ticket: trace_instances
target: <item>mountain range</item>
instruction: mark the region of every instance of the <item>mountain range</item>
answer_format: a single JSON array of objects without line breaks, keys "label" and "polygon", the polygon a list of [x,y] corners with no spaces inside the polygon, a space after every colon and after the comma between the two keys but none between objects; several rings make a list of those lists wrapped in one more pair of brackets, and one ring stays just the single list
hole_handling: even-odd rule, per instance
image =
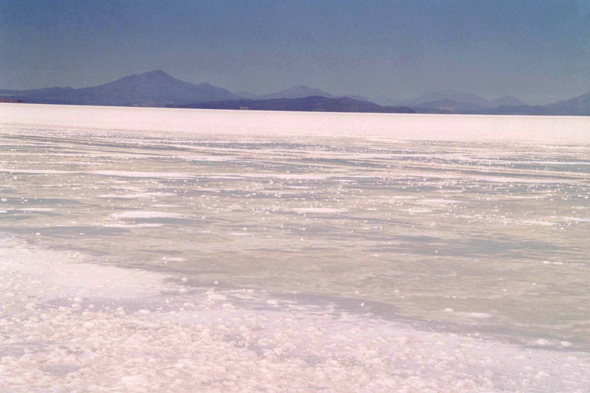
[{"label": "mountain range", "polygon": [[530,106],[526,105],[514,106],[503,106],[496,108],[492,114],[501,114],[524,115],[532,114],[537,115],[575,115],[590,116],[590,92],[568,100],[560,101],[546,105]]},{"label": "mountain range", "polygon": [[70,87],[18,91],[0,90],[0,96],[21,100],[31,103],[68,104],[81,105],[141,106],[154,106],[179,105],[197,102],[239,99],[240,97],[227,90],[205,83],[197,84],[197,85],[181,81],[160,70],[128,76],[109,83],[93,87],[74,89]]},{"label": "mountain range", "polygon": [[397,107],[383,106],[367,101],[361,101],[346,97],[337,97],[309,96],[308,97],[292,98],[256,99],[257,100],[248,99],[224,101],[205,102],[181,106],[188,108],[215,109],[235,109],[286,111],[325,112],[354,112],[377,113],[414,113],[415,111],[407,107]]},{"label": "mountain range", "polygon": [[313,96],[329,98],[349,98],[360,101],[370,101],[359,95],[352,95],[336,96],[316,88],[312,88],[302,85],[300,85],[271,94],[261,95],[257,95],[246,92],[236,93],[243,98],[260,100],[279,99],[295,99]]},{"label": "mountain range", "polygon": [[400,105],[415,108],[418,112],[433,113],[460,113],[483,112],[487,109],[497,108],[503,106],[521,106],[526,105],[524,102],[512,96],[506,96],[493,100],[489,100],[472,93],[467,93],[450,90],[440,90],[426,93],[414,99],[398,101],[385,97],[378,97],[373,101],[383,105]]},{"label": "mountain range", "polygon": [[259,95],[247,92],[233,92],[207,83],[193,84],[179,80],[160,70],[127,76],[112,82],[97,86],[76,89],[69,87],[58,87],[28,90],[0,90],[0,102],[14,102],[83,105],[170,107],[225,109],[285,110],[394,113],[441,113],[563,115],[590,115],[590,93],[574,98],[545,105],[531,106],[512,96],[506,96],[493,100],[489,100],[474,94],[448,90],[430,92],[410,100],[397,100],[386,97],[377,97],[370,101],[361,96],[355,95],[336,96],[321,90],[304,86],[297,86],[271,94]]},{"label": "mountain range", "polygon": [[0,90],[0,99],[31,103],[113,106],[180,107],[188,108],[239,109],[307,111],[352,112],[400,113],[415,112],[408,108],[387,107],[372,103],[363,98],[337,97],[323,91],[303,86],[299,86],[272,94],[259,96],[245,92],[240,95],[206,83],[192,84],[179,80],[160,70],[135,75],[131,75],[103,85],[78,89],[63,87],[29,90]]}]

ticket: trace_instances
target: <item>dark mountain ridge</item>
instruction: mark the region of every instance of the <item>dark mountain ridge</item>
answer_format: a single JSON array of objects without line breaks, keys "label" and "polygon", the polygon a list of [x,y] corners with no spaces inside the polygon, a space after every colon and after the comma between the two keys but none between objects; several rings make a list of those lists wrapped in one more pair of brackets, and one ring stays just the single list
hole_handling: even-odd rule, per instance
[{"label": "dark mountain ridge", "polygon": [[271,94],[257,96],[254,98],[258,100],[281,99],[293,99],[309,97],[314,96],[333,98],[334,96],[326,92],[316,88],[312,88],[302,85],[300,85]]},{"label": "dark mountain ridge", "polygon": [[435,101],[429,102],[425,102],[421,103],[415,107],[419,112],[423,110],[427,113],[432,113],[432,111],[439,111],[442,113],[461,113],[475,111],[480,111],[486,109],[483,106],[468,102],[457,101],[449,99],[443,99]]},{"label": "dark mountain ridge", "polygon": [[484,114],[528,115],[542,115],[581,116],[590,116],[590,92],[571,99],[545,105],[529,106],[525,105],[513,106],[502,106],[485,111]]},{"label": "dark mountain ridge", "polygon": [[360,101],[370,101],[359,95],[350,95],[336,96],[316,88],[311,88],[307,86],[301,85],[270,94],[260,95],[256,95],[246,92],[237,93],[241,98],[260,100],[277,99],[288,98],[286,99],[302,98],[314,96],[317,96],[329,98],[349,98]]},{"label": "dark mountain ridge", "polygon": [[304,86],[298,86],[275,93],[260,96],[245,92],[235,94],[227,90],[207,83],[193,84],[179,80],[160,70],[148,72],[124,77],[115,81],[97,86],[76,89],[69,87],[57,87],[27,90],[0,90],[0,102],[15,102],[80,105],[138,106],[155,107],[182,107],[226,109],[239,109],[243,107],[260,110],[282,110],[389,113],[413,113],[502,114],[533,115],[555,115],[590,116],[590,92],[578,97],[545,105],[529,106],[511,95],[494,100],[488,100],[474,94],[448,90],[431,92],[409,101],[397,101],[381,97],[377,100],[383,105],[375,104],[360,96],[336,96],[321,90]]},{"label": "dark mountain ridge", "polygon": [[375,97],[370,101],[386,106],[406,105],[411,107],[434,108],[437,104],[446,105],[450,103],[457,103],[452,106],[458,107],[461,106],[471,106],[474,108],[493,108],[503,106],[518,106],[527,105],[522,101],[509,95],[493,100],[488,100],[475,94],[458,92],[456,91],[444,90],[446,91],[433,91],[411,100],[398,100],[384,96]]},{"label": "dark mountain ridge", "polygon": [[0,91],[0,95],[8,98],[19,99],[31,103],[68,104],[85,105],[143,106],[155,106],[178,105],[189,103],[208,101],[238,99],[238,96],[224,89],[205,83],[195,85],[190,83],[181,81],[160,70],[140,74],[132,75],[102,85],[78,89],[66,88],[53,88],[19,91],[11,90]]},{"label": "dark mountain ridge", "polygon": [[509,95],[502,97],[491,101],[491,107],[510,106],[519,106],[526,105],[526,103],[519,99]]},{"label": "dark mountain ridge", "polygon": [[370,102],[355,100],[347,97],[333,98],[318,96],[309,96],[311,97],[293,98],[285,98],[261,100],[248,100],[248,99],[197,103],[181,106],[187,108],[214,109],[249,110],[290,111],[317,112],[356,112],[379,113],[415,113],[411,108],[403,107],[385,107]]},{"label": "dark mountain ridge", "polygon": [[475,94],[461,92],[450,90],[441,90],[426,93],[414,99],[402,102],[404,105],[415,106],[423,106],[424,103],[430,103],[448,100],[451,101],[471,104],[483,107],[488,107],[492,105],[490,101]]}]

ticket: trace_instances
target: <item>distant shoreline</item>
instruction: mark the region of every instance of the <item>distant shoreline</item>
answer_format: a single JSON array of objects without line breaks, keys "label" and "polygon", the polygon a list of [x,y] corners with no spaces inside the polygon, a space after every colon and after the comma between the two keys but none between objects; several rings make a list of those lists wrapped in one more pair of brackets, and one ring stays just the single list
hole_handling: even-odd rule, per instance
[{"label": "distant shoreline", "polygon": [[[224,101],[219,102],[207,102],[193,105],[181,105],[177,106],[165,105],[116,105],[86,104],[52,103],[28,102],[21,100],[14,100],[0,99],[0,104],[17,104],[85,107],[125,108],[166,109],[187,109],[225,111],[277,112],[326,113],[375,114],[396,114],[419,115],[439,115],[462,116],[483,116],[506,117],[518,117],[522,116],[531,117],[590,117],[590,114],[572,114],[550,113],[520,113],[516,112],[498,113],[472,112],[456,112],[434,111],[415,111],[410,108],[400,107],[404,109],[410,109],[410,111],[364,111],[342,110],[321,110],[261,108],[245,108],[223,107]],[[218,103],[223,104],[216,107]],[[396,107],[390,107],[395,109]]]},{"label": "distant shoreline", "polygon": [[292,135],[307,137],[323,136],[385,138],[404,140],[442,140],[516,142],[530,143],[549,140],[553,143],[590,143],[590,116],[559,116],[481,115],[475,114],[450,116],[441,114],[414,114],[407,116],[403,113],[300,112],[290,111],[224,110],[177,108],[157,108],[57,105],[18,103],[0,103],[0,125],[5,125],[4,131],[28,129],[32,133],[37,133],[49,126],[65,130],[74,129],[82,131],[99,129],[117,132],[176,136],[213,135],[249,135],[253,137]]}]

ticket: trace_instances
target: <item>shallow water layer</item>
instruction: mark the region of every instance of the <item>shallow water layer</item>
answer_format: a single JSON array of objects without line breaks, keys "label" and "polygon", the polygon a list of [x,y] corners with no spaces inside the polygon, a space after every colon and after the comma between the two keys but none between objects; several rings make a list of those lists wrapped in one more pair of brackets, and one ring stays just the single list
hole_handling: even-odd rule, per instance
[{"label": "shallow water layer", "polygon": [[[264,289],[279,294],[341,298],[363,307],[374,304],[404,317],[436,321],[454,326],[506,335],[526,343],[545,343],[563,349],[587,350],[590,346],[590,167],[590,144],[580,140],[579,129],[568,139],[566,119],[559,131],[560,140],[508,138],[506,129],[497,130],[503,138],[454,137],[443,122],[427,126],[440,132],[415,138],[392,131],[401,117],[408,127],[408,117],[390,116],[387,132],[360,136],[340,136],[338,124],[327,120],[320,136],[283,134],[280,121],[260,134],[243,133],[239,121],[226,123],[217,135],[208,120],[220,114],[203,111],[179,132],[160,132],[165,125],[155,124],[153,129],[115,130],[75,122],[43,125],[52,110],[56,118],[63,114],[58,107],[43,107],[43,117],[5,121],[0,128],[0,232],[13,234],[41,246],[93,255],[97,263],[157,270],[189,277],[192,282],[236,288]],[[513,119],[510,127],[530,130],[539,117]],[[144,112],[129,109],[121,124],[130,124]],[[275,121],[277,114],[257,114],[259,121]],[[418,129],[433,117],[413,117]],[[302,115],[302,128],[320,115]],[[122,109],[94,108],[108,114]],[[288,114],[289,130],[295,118]]]}]

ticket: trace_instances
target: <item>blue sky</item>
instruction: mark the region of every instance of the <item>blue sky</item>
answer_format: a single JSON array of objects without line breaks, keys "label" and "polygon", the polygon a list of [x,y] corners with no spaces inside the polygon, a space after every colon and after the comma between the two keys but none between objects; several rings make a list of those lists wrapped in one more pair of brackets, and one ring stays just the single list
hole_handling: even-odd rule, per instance
[{"label": "blue sky", "polygon": [[160,1],[142,0],[61,1],[0,0],[0,88],[31,88],[57,86],[83,87],[100,84],[134,73],[162,69],[180,79],[195,83],[207,82],[236,91],[243,90],[266,93],[301,84],[320,88],[336,94],[360,94],[369,97],[411,98],[431,90],[450,89],[476,93],[489,98],[510,94],[536,104],[573,97],[590,91],[590,0],[511,0],[428,0],[381,1],[311,0],[240,0]]}]

